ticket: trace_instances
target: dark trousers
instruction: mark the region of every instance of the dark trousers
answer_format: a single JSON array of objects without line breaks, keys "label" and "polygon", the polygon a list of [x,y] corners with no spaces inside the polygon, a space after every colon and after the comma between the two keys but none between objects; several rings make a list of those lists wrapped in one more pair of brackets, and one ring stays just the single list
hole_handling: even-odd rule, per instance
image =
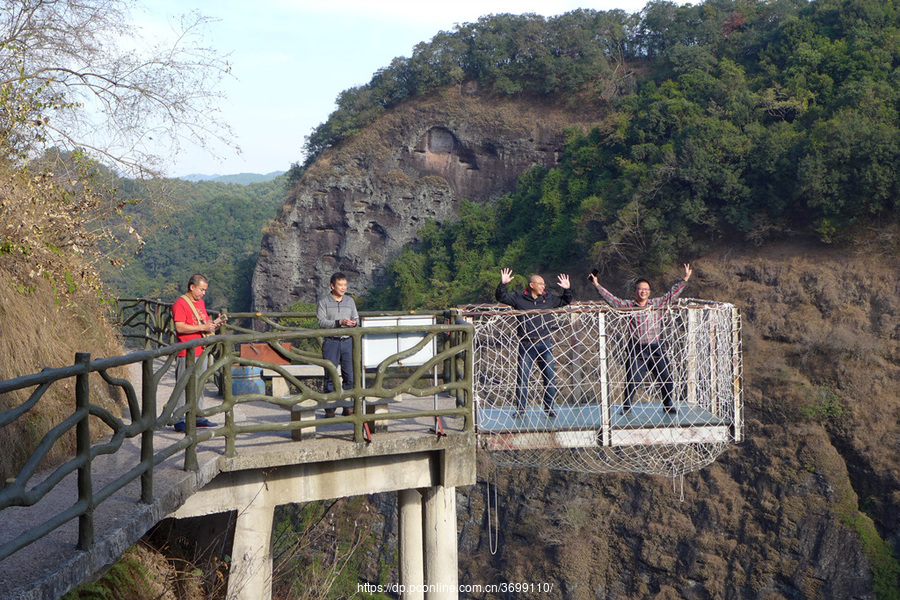
[{"label": "dark trousers", "polygon": [[[322,346],[322,356],[340,368],[343,390],[348,390],[352,389],[354,385],[353,370],[353,340],[349,337],[342,339],[330,337],[326,337],[323,341]],[[332,378],[326,373],[324,380],[324,393],[333,392],[335,388]]]},{"label": "dark trousers", "polygon": [[673,383],[668,362],[664,349],[658,342],[646,343],[631,342],[629,349],[628,358],[626,362],[626,377],[624,406],[630,407],[637,384],[641,383],[647,374],[652,376],[661,384],[664,406],[672,406],[673,390]]},{"label": "dark trousers", "polygon": [[546,410],[552,408],[556,390],[554,380],[554,363],[551,343],[543,341],[532,341],[524,339],[519,343],[518,354],[516,400],[518,410],[525,410],[528,388],[528,382],[532,367],[536,362],[540,370],[544,387],[543,405]]}]

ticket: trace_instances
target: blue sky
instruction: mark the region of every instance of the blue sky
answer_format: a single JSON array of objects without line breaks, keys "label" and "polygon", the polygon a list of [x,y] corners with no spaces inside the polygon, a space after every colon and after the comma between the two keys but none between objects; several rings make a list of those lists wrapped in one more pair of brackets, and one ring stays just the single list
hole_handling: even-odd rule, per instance
[{"label": "blue sky", "polygon": [[430,3],[419,0],[254,0],[148,0],[147,12],[136,15],[148,29],[164,27],[182,14],[195,11],[216,20],[209,27],[206,42],[221,54],[229,54],[233,77],[223,85],[227,98],[221,107],[224,119],[232,127],[242,151],[240,155],[225,147],[213,147],[216,156],[202,149],[187,147],[167,168],[167,175],[257,173],[287,170],[293,162],[301,161],[303,141],[313,128],[327,119],[341,90],[367,83],[376,70],[389,64],[395,56],[409,56],[417,43],[430,40],[439,30],[451,30],[455,24],[475,21],[482,15],[504,13],[534,13],[550,16],[581,8],[608,10],[618,8],[634,14],[644,6],[645,0],[587,0],[580,2],[565,0],[458,0],[442,3]]}]

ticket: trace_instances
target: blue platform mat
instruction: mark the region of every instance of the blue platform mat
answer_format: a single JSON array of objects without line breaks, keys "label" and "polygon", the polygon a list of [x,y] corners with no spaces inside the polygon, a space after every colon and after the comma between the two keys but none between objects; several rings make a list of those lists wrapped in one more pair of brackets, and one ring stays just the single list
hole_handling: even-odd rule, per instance
[{"label": "blue platform mat", "polygon": [[[482,433],[499,433],[549,431],[598,430],[603,427],[602,406],[595,404],[571,405],[556,404],[555,409],[557,417],[549,417],[540,406],[527,406],[524,416],[516,416],[515,407],[480,407],[477,411],[478,431]],[[647,428],[721,426],[730,425],[732,420],[718,417],[696,404],[676,403],[677,413],[666,413],[661,402],[636,403],[627,414],[623,414],[621,405],[617,404],[610,407],[612,429],[643,429]]]}]

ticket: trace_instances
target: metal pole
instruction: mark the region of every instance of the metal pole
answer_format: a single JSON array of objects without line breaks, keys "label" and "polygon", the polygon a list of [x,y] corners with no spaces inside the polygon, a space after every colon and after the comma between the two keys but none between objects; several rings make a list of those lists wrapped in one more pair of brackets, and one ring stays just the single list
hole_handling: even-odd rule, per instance
[{"label": "metal pole", "polygon": [[144,313],[145,337],[145,342],[144,346],[145,350],[150,350],[152,347],[152,340],[151,336],[153,331],[151,327],[151,315],[147,305],[146,301],[142,301],[142,309]]},{"label": "metal pole", "polygon": [[611,426],[612,420],[609,393],[609,377],[605,312],[600,312],[598,315],[598,324],[599,356],[601,407],[601,445],[606,446],[611,445]]},{"label": "metal pole", "polygon": [[232,369],[234,365],[234,354],[232,344],[225,344],[223,350],[230,359],[224,366],[222,377],[223,385],[222,394],[224,403],[231,408],[225,412],[226,440],[225,456],[232,457],[236,455],[236,441],[234,411]]},{"label": "metal pole", "polygon": [[468,340],[466,345],[467,349],[465,353],[465,370],[463,374],[466,383],[465,387],[466,393],[466,405],[469,409],[466,416],[465,430],[470,433],[475,431],[474,410],[474,382],[475,378],[474,371],[474,329],[464,332]]},{"label": "metal pole", "polygon": [[740,315],[737,307],[731,307],[731,314],[732,336],[732,374],[734,402],[733,417],[733,435],[735,443],[740,443],[743,438],[742,432],[743,426],[742,383],[741,331],[741,324]]},{"label": "metal pole", "polygon": [[[356,328],[352,328],[351,333],[354,380],[354,386],[352,391],[354,403],[354,441],[359,442],[364,442],[362,414],[360,414],[365,412],[363,398],[366,396],[361,392],[365,387],[365,380],[366,374],[362,359],[362,336],[357,334]],[[325,377],[328,377],[327,372]],[[342,391],[342,384],[340,388]]]}]

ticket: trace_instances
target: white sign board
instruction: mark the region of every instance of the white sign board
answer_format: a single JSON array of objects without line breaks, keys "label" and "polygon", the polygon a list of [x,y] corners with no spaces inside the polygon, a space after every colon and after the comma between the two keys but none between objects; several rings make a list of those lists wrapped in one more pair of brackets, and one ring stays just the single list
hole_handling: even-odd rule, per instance
[{"label": "white sign board", "polygon": [[[394,354],[413,347],[424,339],[427,334],[423,332],[413,332],[397,334],[368,334],[362,337],[362,359],[364,368],[375,368],[383,361]],[[435,325],[435,316],[407,315],[401,316],[375,317],[365,317],[360,320],[363,327],[421,326]],[[416,353],[397,362],[396,366],[419,366],[424,364],[434,356],[436,351],[436,337]]]}]

